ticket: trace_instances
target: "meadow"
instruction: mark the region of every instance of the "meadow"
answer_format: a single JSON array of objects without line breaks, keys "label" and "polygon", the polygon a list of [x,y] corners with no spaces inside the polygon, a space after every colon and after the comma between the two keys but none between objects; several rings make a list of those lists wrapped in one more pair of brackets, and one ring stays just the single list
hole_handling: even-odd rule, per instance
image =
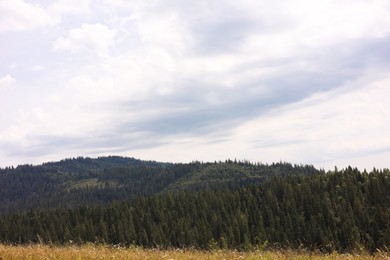
[{"label": "meadow", "polygon": [[128,248],[102,245],[96,245],[92,244],[80,246],[73,245],[63,246],[38,245],[13,246],[7,245],[0,245],[0,260],[17,259],[102,259],[167,259],[210,259],[208,260],[217,259],[341,259],[390,259],[390,253],[386,252],[378,252],[373,255],[363,252],[351,254],[340,254],[338,253],[324,254],[306,251],[293,251],[287,250],[283,251],[264,251],[260,250],[241,252],[233,250],[221,250],[205,251],[189,249],[185,250],[181,249],[160,250],[156,249],[144,249],[137,247],[132,247]]}]

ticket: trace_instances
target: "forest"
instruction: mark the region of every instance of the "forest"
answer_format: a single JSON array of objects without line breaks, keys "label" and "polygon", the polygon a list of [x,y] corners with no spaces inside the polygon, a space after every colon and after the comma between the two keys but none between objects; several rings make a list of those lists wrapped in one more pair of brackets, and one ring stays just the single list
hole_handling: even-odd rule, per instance
[{"label": "forest", "polygon": [[6,215],[12,213],[21,212],[30,209],[71,208],[78,206],[93,205],[106,205],[113,201],[129,201],[140,196],[148,196],[169,191],[196,191],[227,188],[233,189],[261,183],[267,178],[289,174],[310,174],[318,171],[313,166],[292,165],[288,163],[276,163],[271,165],[253,164],[246,161],[242,162],[228,160],[224,162],[204,163],[195,161],[191,163],[183,164],[162,163],[115,156],[92,159],[80,157],[35,166],[31,165],[21,165],[15,168],[9,167],[0,170],[0,215]]},{"label": "forest", "polygon": [[78,158],[40,165],[0,169],[1,193],[0,242],[7,244],[45,243],[59,245],[72,243],[83,244],[87,242],[127,246],[141,246],[145,248],[167,248],[226,249],[249,250],[256,248],[265,249],[306,249],[324,252],[351,252],[355,250],[365,250],[372,252],[379,250],[389,251],[390,242],[390,173],[389,169],[366,171],[362,172],[355,168],[330,171],[318,170],[311,166],[280,163],[269,165],[244,161],[230,161],[209,163],[195,162],[187,164],[175,164],[140,161],[133,158],[106,157],[96,159]]}]

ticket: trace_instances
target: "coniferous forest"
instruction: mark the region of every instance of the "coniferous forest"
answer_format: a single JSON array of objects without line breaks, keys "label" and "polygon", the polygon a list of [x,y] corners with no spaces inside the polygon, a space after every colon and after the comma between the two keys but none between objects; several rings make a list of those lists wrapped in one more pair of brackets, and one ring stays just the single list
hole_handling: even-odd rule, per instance
[{"label": "coniferous forest", "polygon": [[373,252],[378,249],[388,251],[390,247],[390,171],[386,169],[367,172],[352,168],[330,171],[318,170],[311,166],[295,165],[281,162],[269,165],[244,161],[231,161],[208,163],[194,162],[187,164],[162,163],[118,157],[104,157],[96,159],[78,158],[35,166],[29,165],[0,169],[0,242],[11,244],[42,243],[62,244],[75,243],[82,244],[87,242],[142,246],[149,248],[194,248],[205,249],[226,248],[244,250],[256,248],[283,248],[346,252],[357,250],[366,250]]}]

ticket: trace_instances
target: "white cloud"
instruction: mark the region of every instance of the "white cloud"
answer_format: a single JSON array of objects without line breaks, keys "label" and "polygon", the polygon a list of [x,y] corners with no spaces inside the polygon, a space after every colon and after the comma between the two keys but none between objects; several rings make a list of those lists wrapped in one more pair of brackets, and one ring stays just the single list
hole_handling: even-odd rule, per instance
[{"label": "white cloud", "polygon": [[[90,10],[91,0],[58,0],[46,6],[42,4],[35,3],[31,3],[31,1],[19,0],[14,0],[12,1],[0,1],[0,32],[15,31],[22,31],[35,29],[46,26],[54,26],[60,24],[62,21],[63,16],[71,14],[78,15],[89,13],[91,9]],[[38,0],[33,2],[39,2]]]},{"label": "white cloud", "polygon": [[60,20],[58,16],[51,14],[46,10],[42,7],[36,4],[29,3],[22,0],[14,0],[12,1],[0,1],[0,32],[15,31],[28,30],[37,28],[43,26],[53,25],[57,24]]},{"label": "white cloud", "polygon": [[160,47],[171,52],[177,52],[179,53],[188,50],[188,48],[191,43],[191,36],[182,23],[183,22],[176,14],[172,13],[170,14],[154,16],[156,15],[150,15],[146,17],[138,17],[135,19],[142,44],[146,44],[146,47],[152,46],[156,47]]},{"label": "white cloud", "polygon": [[48,7],[48,11],[59,15],[74,14],[82,14],[89,13],[91,10],[91,0],[60,0],[55,2]]},{"label": "white cloud", "polygon": [[12,86],[16,81],[16,79],[12,77],[12,76],[8,74],[9,75],[4,76],[0,78],[0,90],[5,90]]},{"label": "white cloud", "polygon": [[68,33],[66,37],[61,37],[56,40],[53,45],[53,51],[68,51],[72,53],[90,52],[98,54],[104,54],[108,52],[109,48],[114,42],[115,30],[110,30],[107,26],[100,24],[84,24],[79,28],[71,29]]}]

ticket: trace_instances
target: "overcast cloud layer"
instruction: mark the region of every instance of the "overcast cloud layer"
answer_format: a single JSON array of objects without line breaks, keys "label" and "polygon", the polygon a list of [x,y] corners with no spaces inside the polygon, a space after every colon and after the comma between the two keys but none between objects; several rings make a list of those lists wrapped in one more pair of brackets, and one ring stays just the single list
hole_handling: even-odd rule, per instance
[{"label": "overcast cloud layer", "polygon": [[144,159],[176,162],[224,160],[228,158],[246,159],[268,163],[280,161],[308,164],[327,169],[349,165],[368,169],[390,167],[390,1],[386,0],[296,0],[186,1],[66,0],[52,1],[0,0],[0,166],[42,162],[78,156],[124,155]]}]

